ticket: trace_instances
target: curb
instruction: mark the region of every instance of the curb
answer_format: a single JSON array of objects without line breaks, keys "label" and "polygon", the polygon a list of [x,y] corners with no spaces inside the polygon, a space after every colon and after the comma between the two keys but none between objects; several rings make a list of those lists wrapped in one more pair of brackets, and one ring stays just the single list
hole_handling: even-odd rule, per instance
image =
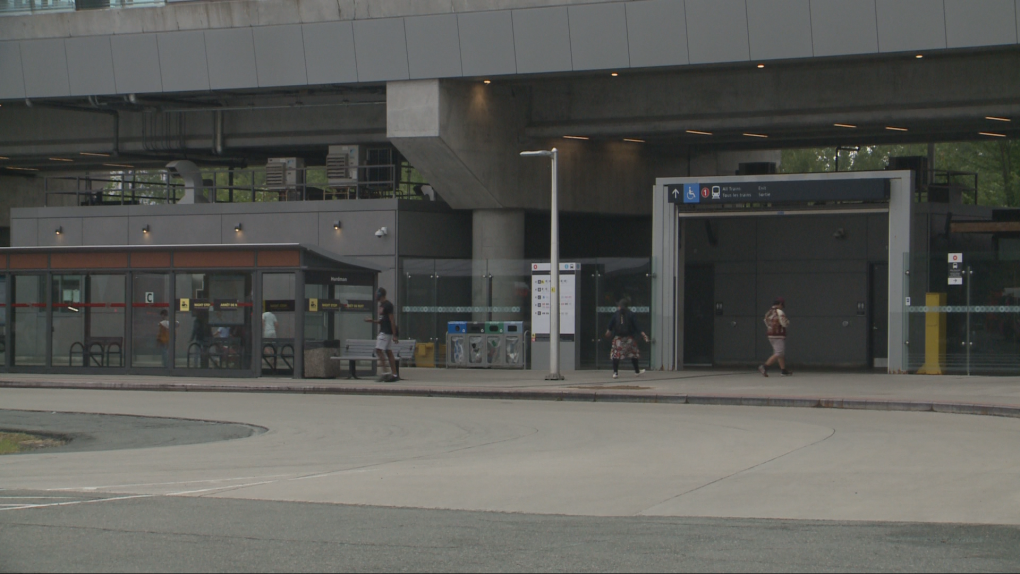
[{"label": "curb", "polygon": [[321,385],[289,385],[267,386],[244,385],[190,384],[176,382],[156,383],[19,381],[0,381],[0,388],[68,390],[101,390],[169,392],[203,392],[380,396],[477,399],[627,403],[799,408],[915,412],[924,412],[1020,418],[1020,406],[969,403],[893,400],[765,396],[750,396],[689,394],[654,394],[553,389],[549,390],[483,389],[473,388],[375,387],[331,386]]}]

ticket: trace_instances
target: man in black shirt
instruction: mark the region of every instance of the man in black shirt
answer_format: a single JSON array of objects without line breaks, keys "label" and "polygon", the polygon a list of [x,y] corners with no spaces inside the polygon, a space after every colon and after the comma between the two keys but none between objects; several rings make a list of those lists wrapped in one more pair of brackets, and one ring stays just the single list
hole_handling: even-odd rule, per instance
[{"label": "man in black shirt", "polygon": [[[376,295],[379,306],[379,321],[368,317],[364,321],[379,324],[380,327],[376,342],[376,353],[379,359],[380,368],[382,372],[378,380],[382,382],[393,382],[398,381],[396,361],[391,346],[398,342],[398,330],[395,318],[393,304],[387,300],[385,288],[378,288]],[[389,373],[384,372],[388,366]]]}]

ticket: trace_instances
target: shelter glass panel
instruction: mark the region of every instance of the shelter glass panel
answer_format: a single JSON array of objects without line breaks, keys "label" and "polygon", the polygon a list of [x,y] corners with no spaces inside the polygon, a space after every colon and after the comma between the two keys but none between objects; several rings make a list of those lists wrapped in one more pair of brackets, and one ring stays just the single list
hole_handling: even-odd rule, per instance
[{"label": "shelter glass panel", "polygon": [[6,276],[0,276],[0,366],[6,365],[7,355],[7,349],[6,328],[8,319],[7,298],[7,291],[8,285]]},{"label": "shelter glass panel", "polygon": [[12,352],[15,366],[46,366],[46,337],[47,329],[45,275],[20,275],[14,277],[14,312]]},{"label": "shelter glass panel", "polygon": [[252,286],[252,273],[196,273],[192,274],[175,274],[176,297],[175,316],[177,331],[174,354],[176,369],[221,369],[246,370],[251,368],[251,338],[253,319]]},{"label": "shelter glass panel", "polygon": [[169,319],[170,300],[169,295],[169,274],[161,273],[136,274],[133,279],[132,308],[132,366],[138,368],[170,368],[170,352],[169,345],[171,325]]},{"label": "shelter glass panel", "polygon": [[262,276],[262,337],[261,348],[262,371],[264,375],[292,375],[294,368],[296,313],[296,273],[267,273]]},{"label": "shelter glass panel", "polygon": [[66,367],[125,367],[124,343],[126,308],[126,277],[122,275],[72,275],[52,275],[53,326],[52,333],[52,365]]}]

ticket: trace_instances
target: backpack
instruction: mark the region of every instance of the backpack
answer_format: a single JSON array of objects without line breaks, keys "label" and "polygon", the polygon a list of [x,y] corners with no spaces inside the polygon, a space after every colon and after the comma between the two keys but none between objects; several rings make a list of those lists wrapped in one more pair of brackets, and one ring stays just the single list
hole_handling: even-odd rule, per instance
[{"label": "backpack", "polygon": [[765,314],[764,321],[767,328],[767,335],[777,337],[785,336],[786,333],[780,319],[780,310],[774,307]]}]

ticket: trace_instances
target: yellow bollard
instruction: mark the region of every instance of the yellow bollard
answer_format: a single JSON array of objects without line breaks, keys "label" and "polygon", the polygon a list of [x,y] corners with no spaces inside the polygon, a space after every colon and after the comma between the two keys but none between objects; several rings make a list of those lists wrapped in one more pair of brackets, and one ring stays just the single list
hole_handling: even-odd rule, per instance
[{"label": "yellow bollard", "polygon": [[[925,328],[925,362],[917,374],[939,375],[943,374],[944,359],[946,355],[947,341],[947,321],[945,312],[934,312],[928,311],[926,315]],[[935,307],[945,307],[947,300],[947,293],[926,293],[926,306],[930,308]]]}]

